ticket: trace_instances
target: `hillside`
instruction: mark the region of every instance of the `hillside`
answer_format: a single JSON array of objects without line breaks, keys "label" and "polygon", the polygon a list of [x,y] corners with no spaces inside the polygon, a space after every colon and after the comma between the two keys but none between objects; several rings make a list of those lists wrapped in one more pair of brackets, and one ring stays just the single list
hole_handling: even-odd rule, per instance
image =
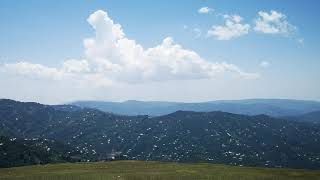
[{"label": "hillside", "polygon": [[81,160],[97,161],[119,157],[123,159],[189,162],[208,162],[235,165],[273,167],[284,167],[320,169],[320,143],[320,126],[310,124],[273,118],[265,115],[251,116],[220,112],[202,112],[180,111],[163,116],[156,117],[140,116],[124,116],[107,113],[95,109],[79,108],[60,108],[34,103],[24,103],[3,99],[0,103],[0,134],[12,137],[23,138],[33,138],[48,139],[63,143],[74,148],[85,157]]},{"label": "hillside", "polygon": [[320,176],[320,171],[297,170],[287,169],[255,168],[229,166],[212,164],[205,164],[203,163],[191,164],[167,163],[155,162],[129,161],[116,161],[112,162],[84,163],[60,164],[41,166],[32,166],[4,169],[0,169],[0,180],[36,180],[40,179],[53,180],[68,180],[72,179],[89,180],[115,179],[120,180],[203,180],[284,180],[318,180]]},{"label": "hillside", "polygon": [[311,112],[304,114],[296,116],[294,116],[286,117],[286,119],[296,120],[297,121],[304,122],[308,122],[316,124],[320,124],[320,111],[315,111]]},{"label": "hillside", "polygon": [[78,152],[72,148],[56,142],[52,140],[30,139],[23,139],[9,138],[4,136],[0,136],[0,167],[7,167],[27,165],[36,164],[41,164],[63,162],[72,162],[79,161],[81,157],[79,152]]},{"label": "hillside", "polygon": [[279,99],[249,99],[245,100],[228,100],[212,101],[200,103],[183,103],[173,102],[151,101],[136,101],[114,102],[92,101],[83,101],[73,102],[72,104],[77,106],[91,108],[95,108],[107,112],[111,112],[119,114],[128,115],[144,115],[157,116],[169,114],[179,110],[192,111],[203,112],[220,111],[238,114],[255,115],[264,114],[276,117],[283,116],[289,116],[298,115],[314,111],[320,110],[320,102],[314,101],[293,100]]}]

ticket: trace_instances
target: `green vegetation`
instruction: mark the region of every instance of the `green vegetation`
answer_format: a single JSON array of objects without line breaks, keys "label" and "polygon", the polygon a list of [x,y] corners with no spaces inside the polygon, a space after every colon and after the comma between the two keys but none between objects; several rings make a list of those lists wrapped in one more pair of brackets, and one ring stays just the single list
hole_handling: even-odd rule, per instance
[{"label": "green vegetation", "polygon": [[30,166],[0,169],[0,180],[110,180],[181,180],[249,180],[253,180],[257,179],[261,180],[277,180],[288,179],[292,180],[313,179],[320,179],[320,171],[285,169],[263,168],[237,167],[231,166],[200,163],[194,164],[171,163],[155,162],[131,161],[114,161],[112,162],[82,163],[76,163],[54,164]]}]

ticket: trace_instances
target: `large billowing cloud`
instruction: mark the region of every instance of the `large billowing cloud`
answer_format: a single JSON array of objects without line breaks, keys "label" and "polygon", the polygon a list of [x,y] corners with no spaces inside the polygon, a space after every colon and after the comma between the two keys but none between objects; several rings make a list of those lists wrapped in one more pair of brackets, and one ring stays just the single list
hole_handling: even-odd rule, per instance
[{"label": "large billowing cloud", "polygon": [[[215,77],[215,75],[223,73],[231,73],[243,78],[257,78],[258,74],[245,72],[235,65],[222,62],[222,63],[207,61],[195,52],[184,48],[180,45],[174,42],[173,38],[169,37],[165,38],[160,44],[154,47],[146,49],[133,40],[127,38],[120,24],[115,23],[108,15],[106,11],[98,10],[89,16],[87,20],[95,31],[95,37],[89,38],[84,40],[85,54],[84,58],[81,60],[74,59],[65,61],[60,67],[49,67],[39,64],[34,64],[24,61],[12,64],[3,64],[2,69],[7,72],[34,78],[44,78],[56,80],[65,80],[76,81],[82,83],[93,83],[98,86],[104,86],[116,83],[141,83],[153,81],[161,81],[185,79],[207,79]],[[230,21],[232,35],[236,31],[235,37],[247,32],[249,27],[246,25],[242,26],[240,23],[241,19],[234,17]],[[231,37],[231,35],[227,35],[225,38]]]}]

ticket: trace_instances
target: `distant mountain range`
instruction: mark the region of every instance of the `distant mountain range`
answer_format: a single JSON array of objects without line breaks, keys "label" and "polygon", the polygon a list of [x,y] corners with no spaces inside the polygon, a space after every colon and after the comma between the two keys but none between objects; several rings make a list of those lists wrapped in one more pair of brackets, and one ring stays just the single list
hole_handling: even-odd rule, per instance
[{"label": "distant mountain range", "polygon": [[288,116],[294,116],[303,114],[315,111],[320,111],[320,102],[316,101],[293,100],[281,99],[249,99],[245,100],[227,100],[213,101],[198,103],[186,103],[172,102],[150,101],[137,101],[133,100],[122,102],[114,102],[92,101],[77,101],[70,104],[82,107],[95,108],[107,112],[111,112],[119,114],[128,115],[142,115],[159,116],[168,114],[179,110],[190,111],[203,112],[220,111],[238,114],[252,115],[256,115],[263,114],[275,117]]},{"label": "distant mountain range", "polygon": [[[26,103],[9,100],[0,100],[0,135],[8,138],[44,140],[51,142],[63,144],[63,148],[58,148],[54,145],[50,145],[50,151],[56,152],[48,157],[60,157],[61,153],[67,156],[61,160],[93,161],[118,158],[137,160],[151,160],[185,162],[204,162],[221,163],[234,165],[301,168],[320,169],[320,125],[307,122],[302,122],[272,117],[265,115],[242,115],[218,111],[209,112],[177,111],[163,116],[151,117],[143,115],[137,116],[128,116],[105,112],[90,108],[82,108],[72,105],[64,105],[52,106],[35,103]],[[9,153],[6,149],[9,140],[1,140],[0,152],[5,156]],[[57,162],[61,158],[44,158],[50,160],[40,162]],[[309,102],[303,101],[301,107],[310,106]],[[27,163],[36,163],[40,161],[31,161],[26,158]],[[301,106],[291,105],[289,109]],[[160,102],[158,104],[166,106],[166,103]],[[21,164],[12,162],[12,166]],[[140,102],[126,102],[135,104]]]}]

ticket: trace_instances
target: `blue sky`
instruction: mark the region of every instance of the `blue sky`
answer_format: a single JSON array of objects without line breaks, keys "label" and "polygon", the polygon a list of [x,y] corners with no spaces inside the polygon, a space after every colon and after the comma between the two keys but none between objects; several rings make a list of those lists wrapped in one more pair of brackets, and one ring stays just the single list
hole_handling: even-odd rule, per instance
[{"label": "blue sky", "polygon": [[[100,0],[66,1],[39,1],[31,0],[27,1],[3,0],[0,5],[0,83],[7,84],[0,92],[2,98],[10,98],[29,101],[39,101],[45,103],[59,103],[82,99],[109,100],[117,101],[129,99],[148,100],[188,101],[207,101],[219,99],[268,98],[284,98],[320,100],[320,85],[319,81],[320,73],[320,52],[319,39],[320,26],[318,22],[320,2],[316,1],[268,0],[227,1],[209,0],[173,0],[149,1],[144,0],[132,1]],[[95,30],[87,21],[88,17],[100,10],[107,13],[106,17],[111,19],[116,24],[120,24],[126,39],[134,40],[145,49],[160,46],[165,38],[171,37],[175,43],[182,47],[180,54],[186,50],[194,52],[201,57],[201,63],[195,65],[176,62],[188,61],[189,57],[177,59],[173,70],[173,65],[168,65],[165,69],[172,68],[168,71],[161,69],[166,66],[166,61],[144,66],[145,61],[151,61],[164,58],[163,54],[154,58],[154,54],[138,65],[146,68],[128,69],[126,64],[121,64],[119,73],[113,73],[97,71],[97,63],[98,55],[86,54],[86,49],[95,50],[100,48],[107,51],[109,46],[97,47],[84,47],[83,40],[95,36]],[[260,17],[258,12],[263,12],[270,16],[272,11],[283,18],[279,20],[289,24],[288,28],[279,33],[269,33],[265,30],[256,30],[256,20]],[[65,72],[61,65],[69,59],[89,61],[89,67],[95,66],[94,70]],[[221,40],[221,33],[227,32],[216,32],[219,26],[225,31],[225,23],[229,20],[237,24],[244,29],[231,33],[240,33]],[[222,73],[215,73],[214,77],[209,69],[213,66],[226,68]],[[103,78],[103,85],[91,84],[84,81],[102,81],[101,79],[91,79],[98,76]],[[207,13],[198,13],[201,7],[206,7],[212,10]],[[241,69],[240,73],[229,66],[218,64],[223,62]],[[255,78],[242,78],[244,74],[255,75]],[[242,17],[240,22],[233,19],[235,15]],[[208,30],[215,30],[215,35],[208,35]],[[29,63],[22,66],[14,66],[19,62]],[[122,62],[122,58],[110,61],[116,65],[118,60]],[[109,60],[110,54],[99,58]],[[152,66],[152,76],[144,76],[149,73]],[[45,77],[40,77],[44,71],[50,71],[45,73]],[[34,69],[34,64],[42,66]]]}]

